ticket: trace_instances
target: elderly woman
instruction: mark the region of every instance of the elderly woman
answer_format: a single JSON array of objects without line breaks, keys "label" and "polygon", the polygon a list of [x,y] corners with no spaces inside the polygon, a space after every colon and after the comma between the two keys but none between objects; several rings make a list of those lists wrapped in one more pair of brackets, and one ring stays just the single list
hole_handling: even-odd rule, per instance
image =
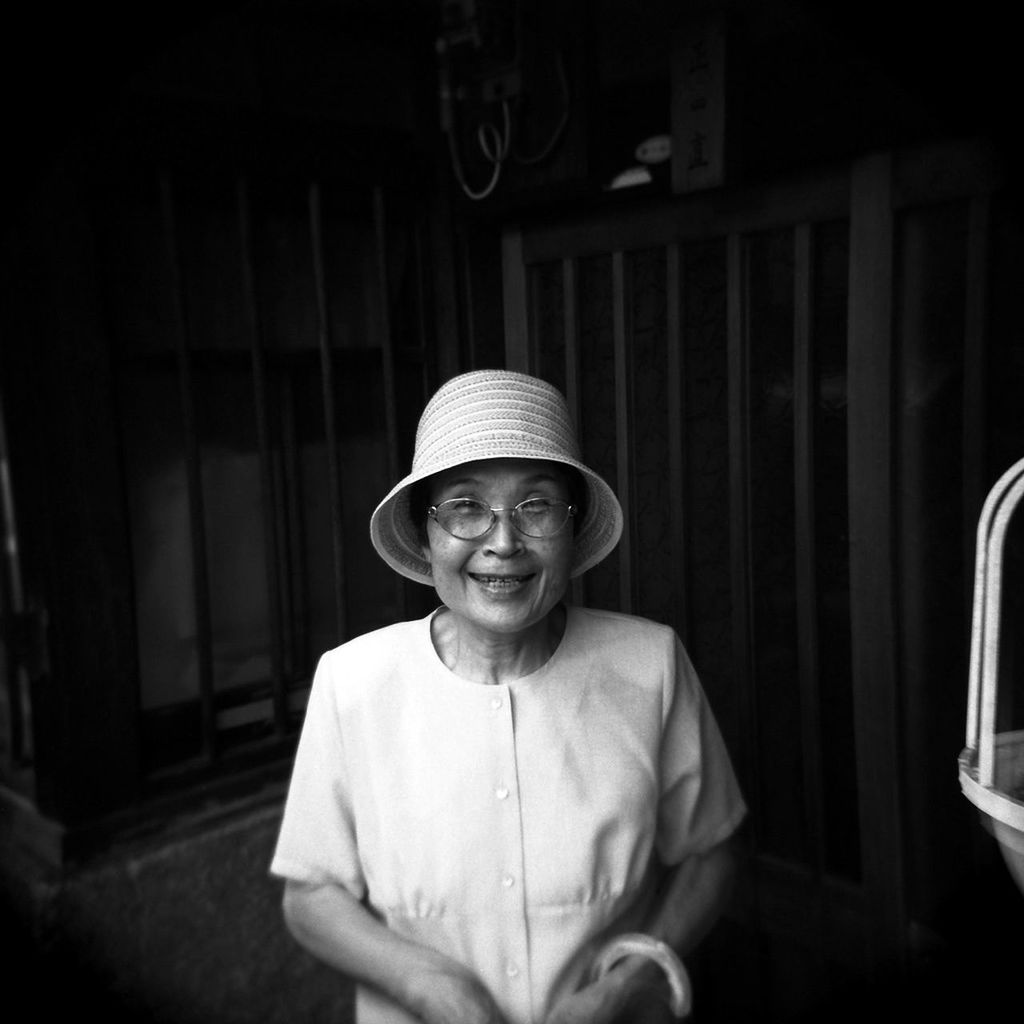
[{"label": "elderly woman", "polygon": [[609,485],[581,461],[568,410],[559,391],[532,376],[497,370],[466,373],[440,387],[420,419],[412,471],[380,502],[369,524],[375,549],[397,573],[435,587],[441,605],[425,619],[395,624],[356,638],[323,655],[316,672],[271,871],[285,879],[284,919],[300,945],[357,982],[358,1024],[562,1024],[664,1019],[688,1013],[682,961],[719,915],[733,871],[729,840],[746,812],[722,739],[690,661],[672,629],[641,618],[567,605],[568,582],[607,556],[620,538],[623,513]]}]

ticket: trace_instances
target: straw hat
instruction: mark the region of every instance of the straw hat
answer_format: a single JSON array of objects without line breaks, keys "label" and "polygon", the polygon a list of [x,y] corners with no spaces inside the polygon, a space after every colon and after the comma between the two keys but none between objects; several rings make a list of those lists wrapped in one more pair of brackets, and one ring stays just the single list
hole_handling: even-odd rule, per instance
[{"label": "straw hat", "polygon": [[571,576],[579,575],[605,558],[618,542],[623,526],[622,508],[608,484],[582,462],[574,427],[563,395],[544,380],[516,372],[501,370],[478,370],[458,376],[442,385],[426,405],[418,425],[412,471],[390,491],[373,513],[370,523],[371,540],[378,553],[395,571],[417,582],[432,584],[431,566],[422,555],[420,531],[409,507],[411,485],[441,471],[475,460],[502,458],[549,460],[573,467],[581,474],[587,489],[584,520],[577,530]]}]

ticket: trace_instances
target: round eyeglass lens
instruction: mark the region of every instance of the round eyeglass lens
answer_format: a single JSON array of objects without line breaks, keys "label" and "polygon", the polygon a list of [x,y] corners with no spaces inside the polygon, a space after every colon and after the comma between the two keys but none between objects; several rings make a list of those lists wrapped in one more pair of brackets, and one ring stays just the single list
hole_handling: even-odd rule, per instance
[{"label": "round eyeglass lens", "polygon": [[527,535],[540,538],[554,535],[563,527],[569,516],[569,508],[564,502],[541,498],[524,501],[516,507],[515,513],[518,528]]},{"label": "round eyeglass lens", "polygon": [[486,533],[490,528],[494,518],[489,506],[471,499],[450,499],[437,506],[435,517],[440,526],[453,535],[462,539],[472,539]]}]

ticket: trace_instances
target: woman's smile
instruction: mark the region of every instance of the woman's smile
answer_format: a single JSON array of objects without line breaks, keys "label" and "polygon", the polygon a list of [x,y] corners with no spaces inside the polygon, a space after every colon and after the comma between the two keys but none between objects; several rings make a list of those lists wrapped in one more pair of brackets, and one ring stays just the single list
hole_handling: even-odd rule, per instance
[{"label": "woman's smile", "polygon": [[517,575],[507,574],[491,574],[471,572],[467,574],[484,589],[495,594],[508,594],[522,589],[528,582],[534,578],[534,574]]}]

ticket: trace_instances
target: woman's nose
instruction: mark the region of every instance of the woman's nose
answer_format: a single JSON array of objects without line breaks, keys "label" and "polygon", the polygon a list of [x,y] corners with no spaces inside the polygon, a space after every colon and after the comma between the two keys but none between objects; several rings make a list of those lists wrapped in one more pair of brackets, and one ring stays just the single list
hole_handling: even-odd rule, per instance
[{"label": "woman's nose", "polygon": [[522,536],[513,525],[510,510],[503,510],[496,513],[496,520],[491,530],[485,538],[485,549],[506,557],[516,552],[522,548],[523,544]]}]

